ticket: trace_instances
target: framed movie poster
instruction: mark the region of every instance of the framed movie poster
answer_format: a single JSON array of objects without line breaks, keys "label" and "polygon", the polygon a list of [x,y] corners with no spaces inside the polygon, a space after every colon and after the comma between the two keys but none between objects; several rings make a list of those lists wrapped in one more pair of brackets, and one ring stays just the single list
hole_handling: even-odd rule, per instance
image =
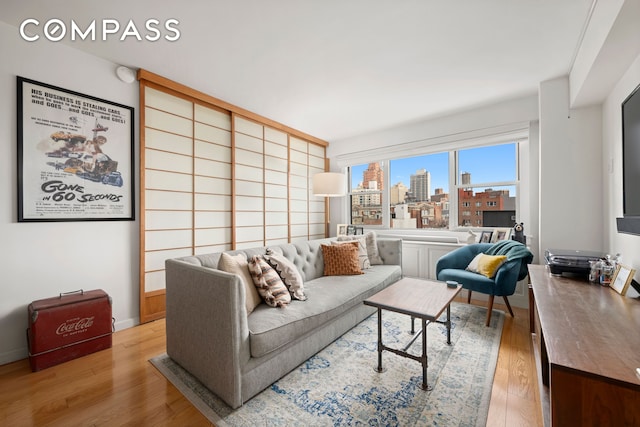
[{"label": "framed movie poster", "polygon": [[18,222],[73,221],[133,220],[135,207],[134,192],[133,150],[134,132],[133,126],[134,112],[133,108],[17,76],[18,135]]}]

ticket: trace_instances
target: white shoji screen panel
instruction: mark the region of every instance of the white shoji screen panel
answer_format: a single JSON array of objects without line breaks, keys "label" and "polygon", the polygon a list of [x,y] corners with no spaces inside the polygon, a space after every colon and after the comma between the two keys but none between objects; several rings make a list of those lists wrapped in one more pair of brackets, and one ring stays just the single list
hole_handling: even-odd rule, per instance
[{"label": "white shoji screen panel", "polygon": [[264,127],[264,162],[265,168],[264,173],[265,195],[265,245],[273,245],[287,243],[289,239],[289,226],[288,213],[289,209],[288,190],[288,134],[269,127]]},{"label": "white shoji screen panel", "polygon": [[312,195],[312,187],[311,180],[314,175],[325,171],[325,148],[315,144],[308,144],[308,174],[309,202],[308,206],[309,216],[309,238],[314,239],[325,238],[325,232],[326,214],[325,209],[325,198]]},{"label": "white shoji screen panel", "polygon": [[231,117],[229,113],[196,104],[194,111],[194,207],[194,254],[217,252],[232,249],[232,164],[231,141]]},{"label": "white shoji screen panel", "polygon": [[193,102],[147,87],[145,91],[144,156],[144,255],[144,284],[146,293],[165,288],[164,271],[164,259],[177,256],[190,255],[192,251],[192,236],[193,220],[192,216],[193,170]]},{"label": "white shoji screen panel", "polygon": [[264,142],[263,138],[264,130],[262,125],[238,116],[234,116],[234,155],[235,175],[234,179],[235,187],[234,191],[235,197],[235,242],[238,249],[260,246],[264,245],[265,196],[264,187]]},{"label": "white shoji screen panel", "polygon": [[309,194],[310,188],[308,170],[308,142],[294,137],[290,137],[289,142],[289,149],[290,171],[289,181],[290,189],[290,220],[291,242],[308,240],[309,236]]},{"label": "white shoji screen panel", "polygon": [[144,291],[151,292],[165,289],[164,270],[164,260],[168,258],[231,249],[232,240],[231,235],[231,125],[229,113],[210,108],[150,87],[145,87],[144,158],[143,168],[144,184]]}]

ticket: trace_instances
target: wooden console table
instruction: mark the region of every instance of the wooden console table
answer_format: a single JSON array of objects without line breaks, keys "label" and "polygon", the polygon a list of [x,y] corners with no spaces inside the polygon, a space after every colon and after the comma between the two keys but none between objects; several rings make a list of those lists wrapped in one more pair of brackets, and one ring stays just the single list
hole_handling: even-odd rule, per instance
[{"label": "wooden console table", "polygon": [[530,292],[531,328],[538,371],[545,425],[563,426],[640,426],[640,377],[636,373],[636,368],[640,368],[640,300],[623,297],[610,288],[592,284],[585,280],[551,275],[546,266],[532,264],[529,268],[530,276]]}]

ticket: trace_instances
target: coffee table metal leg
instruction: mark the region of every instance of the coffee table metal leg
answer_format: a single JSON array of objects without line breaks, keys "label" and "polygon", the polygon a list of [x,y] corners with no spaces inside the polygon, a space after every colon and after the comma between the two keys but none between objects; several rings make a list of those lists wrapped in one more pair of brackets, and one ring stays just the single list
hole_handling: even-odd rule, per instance
[{"label": "coffee table metal leg", "polygon": [[450,345],[451,343],[451,313],[450,304],[449,304],[446,309],[447,315],[446,325],[447,331],[447,344]]},{"label": "coffee table metal leg", "polygon": [[384,347],[382,341],[382,309],[378,307],[377,311],[378,319],[377,317],[378,327],[378,342],[377,346],[378,356],[378,364],[376,368],[374,368],[375,371],[380,373],[386,371],[382,366],[382,352]]},{"label": "coffee table metal leg", "polygon": [[428,391],[432,391],[432,386],[428,385],[428,373],[427,375],[428,367],[427,344],[427,336],[426,319],[422,318],[421,320],[422,332],[422,354],[421,361],[423,373],[423,379],[421,389]]}]

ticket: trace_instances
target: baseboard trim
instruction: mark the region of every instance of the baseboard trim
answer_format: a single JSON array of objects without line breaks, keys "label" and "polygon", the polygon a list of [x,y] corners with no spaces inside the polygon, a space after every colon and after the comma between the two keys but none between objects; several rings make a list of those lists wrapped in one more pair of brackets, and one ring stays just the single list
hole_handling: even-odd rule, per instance
[{"label": "baseboard trim", "polygon": [[28,349],[25,345],[25,347],[7,352],[0,353],[0,365],[3,365],[27,358],[28,356]]}]

